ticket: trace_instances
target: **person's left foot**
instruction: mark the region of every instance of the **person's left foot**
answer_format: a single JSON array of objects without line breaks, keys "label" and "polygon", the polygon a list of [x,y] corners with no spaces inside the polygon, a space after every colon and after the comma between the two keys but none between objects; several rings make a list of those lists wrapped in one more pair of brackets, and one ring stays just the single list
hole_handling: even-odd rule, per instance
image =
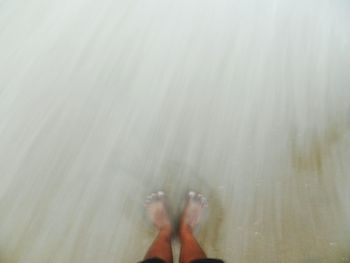
[{"label": "person's left foot", "polygon": [[188,193],[186,205],[180,219],[180,226],[179,230],[181,234],[182,233],[188,231],[192,232],[196,227],[202,219],[204,210],[208,206],[208,202],[206,198],[202,194],[192,191]]},{"label": "person's left foot", "polygon": [[160,191],[150,194],[147,198],[145,204],[148,214],[149,217],[152,222],[157,229],[158,230],[166,230],[171,232],[172,226],[171,227],[171,222],[166,208],[165,201],[164,192]]}]

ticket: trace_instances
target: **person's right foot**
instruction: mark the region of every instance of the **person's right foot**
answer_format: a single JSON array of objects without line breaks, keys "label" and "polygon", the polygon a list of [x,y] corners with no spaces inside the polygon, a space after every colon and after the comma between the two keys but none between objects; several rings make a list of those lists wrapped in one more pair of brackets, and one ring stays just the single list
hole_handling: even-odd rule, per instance
[{"label": "person's right foot", "polygon": [[203,211],[208,205],[207,199],[201,194],[197,193],[193,191],[188,192],[187,202],[180,220],[180,232],[189,230],[192,232],[201,220],[203,213]]}]

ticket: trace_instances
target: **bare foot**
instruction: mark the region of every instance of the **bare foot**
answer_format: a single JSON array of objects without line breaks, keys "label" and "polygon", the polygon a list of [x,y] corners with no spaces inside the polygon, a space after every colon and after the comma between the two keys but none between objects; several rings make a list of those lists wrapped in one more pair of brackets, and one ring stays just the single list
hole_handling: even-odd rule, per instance
[{"label": "bare foot", "polygon": [[187,199],[187,202],[180,220],[180,231],[187,230],[193,231],[200,221],[202,217],[204,209],[208,206],[208,203],[206,198],[201,194],[197,193],[193,191],[189,191]]},{"label": "bare foot", "polygon": [[147,198],[145,204],[148,214],[149,217],[152,222],[157,229],[158,230],[166,230],[171,231],[171,223],[166,207],[165,203],[164,192],[160,191],[150,194]]}]

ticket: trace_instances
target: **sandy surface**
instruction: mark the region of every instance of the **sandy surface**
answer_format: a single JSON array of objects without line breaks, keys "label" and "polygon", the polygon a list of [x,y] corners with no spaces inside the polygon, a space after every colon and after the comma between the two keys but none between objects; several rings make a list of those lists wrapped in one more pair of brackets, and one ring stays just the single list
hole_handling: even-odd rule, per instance
[{"label": "sandy surface", "polygon": [[[149,192],[159,189],[166,191],[176,217],[182,206],[184,193],[190,189],[201,191],[208,196],[210,210],[198,236],[209,256],[222,258],[229,262],[289,263],[350,262],[350,70],[350,4],[343,0],[265,0],[180,0],[176,1],[158,0],[0,0],[0,262],[8,263],[75,262],[136,262],[142,258],[154,234],[143,212],[143,200]],[[175,251],[179,246],[174,239]]]}]

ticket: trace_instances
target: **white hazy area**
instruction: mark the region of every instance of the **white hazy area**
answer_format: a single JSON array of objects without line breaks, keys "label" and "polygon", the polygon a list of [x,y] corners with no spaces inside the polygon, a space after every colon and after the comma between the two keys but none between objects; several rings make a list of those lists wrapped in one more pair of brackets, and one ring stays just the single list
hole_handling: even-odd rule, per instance
[{"label": "white hazy area", "polygon": [[[175,220],[182,207],[185,193],[191,189],[205,193],[209,202],[208,214],[197,235],[208,256],[222,258],[228,263],[325,263],[350,262],[350,2],[346,0],[28,0],[0,0],[0,263],[54,263],[139,262],[156,234],[145,214],[143,204],[146,194],[162,188],[167,194]],[[174,238],[175,262],[177,262],[179,247],[178,240]]]}]

